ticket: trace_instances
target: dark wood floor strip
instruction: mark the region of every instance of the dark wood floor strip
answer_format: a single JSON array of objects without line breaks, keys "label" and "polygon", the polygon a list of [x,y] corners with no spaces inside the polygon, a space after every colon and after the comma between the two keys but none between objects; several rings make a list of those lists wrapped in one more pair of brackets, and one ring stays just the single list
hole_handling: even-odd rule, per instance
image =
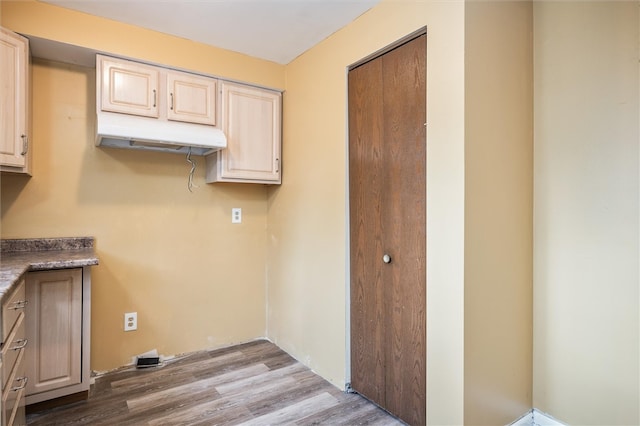
[{"label": "dark wood floor strip", "polygon": [[27,415],[28,425],[116,425],[120,426],[213,425],[403,425],[400,421],[358,395],[344,393],[314,373],[270,342],[261,340],[218,350],[198,352],[172,360],[159,367],[139,370],[131,368],[111,372],[96,378],[88,400]]}]

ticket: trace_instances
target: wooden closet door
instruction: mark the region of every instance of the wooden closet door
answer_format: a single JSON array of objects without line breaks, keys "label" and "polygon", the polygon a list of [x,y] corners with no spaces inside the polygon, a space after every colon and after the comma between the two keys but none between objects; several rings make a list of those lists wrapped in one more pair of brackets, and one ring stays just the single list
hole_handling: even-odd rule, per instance
[{"label": "wooden closet door", "polygon": [[424,424],[426,420],[426,132],[426,36],[422,35],[354,69],[349,72],[349,147],[351,310],[351,385],[354,390],[410,424]]}]

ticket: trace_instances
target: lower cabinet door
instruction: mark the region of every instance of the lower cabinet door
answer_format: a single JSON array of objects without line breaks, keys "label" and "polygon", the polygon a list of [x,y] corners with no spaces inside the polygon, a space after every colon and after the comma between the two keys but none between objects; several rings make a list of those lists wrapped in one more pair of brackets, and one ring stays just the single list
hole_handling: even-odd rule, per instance
[{"label": "lower cabinet door", "polygon": [[32,272],[27,275],[26,292],[28,302],[26,314],[26,333],[29,344],[25,367],[29,378],[26,390],[27,396],[81,383],[82,347],[82,269],[63,269],[50,271]]}]

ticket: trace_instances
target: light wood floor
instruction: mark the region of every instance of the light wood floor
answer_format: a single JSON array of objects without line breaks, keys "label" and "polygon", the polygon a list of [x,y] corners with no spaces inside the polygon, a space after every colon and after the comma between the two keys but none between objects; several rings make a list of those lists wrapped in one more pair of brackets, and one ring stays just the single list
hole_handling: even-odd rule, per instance
[{"label": "light wood floor", "polygon": [[98,377],[90,392],[89,400],[29,414],[26,421],[30,425],[216,425],[220,424],[267,425],[403,425],[401,422],[358,395],[344,393],[312,372],[269,341],[256,341],[215,351],[194,353],[159,367],[121,370]]}]

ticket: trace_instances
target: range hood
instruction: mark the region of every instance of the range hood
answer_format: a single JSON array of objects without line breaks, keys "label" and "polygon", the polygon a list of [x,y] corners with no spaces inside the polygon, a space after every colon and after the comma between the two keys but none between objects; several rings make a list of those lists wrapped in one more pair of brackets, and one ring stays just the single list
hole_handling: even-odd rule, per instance
[{"label": "range hood", "polygon": [[168,121],[151,118],[111,112],[97,111],[96,145],[100,146],[177,153],[197,155],[206,155],[227,147],[226,137],[222,131],[212,126],[186,123],[174,121]]}]

